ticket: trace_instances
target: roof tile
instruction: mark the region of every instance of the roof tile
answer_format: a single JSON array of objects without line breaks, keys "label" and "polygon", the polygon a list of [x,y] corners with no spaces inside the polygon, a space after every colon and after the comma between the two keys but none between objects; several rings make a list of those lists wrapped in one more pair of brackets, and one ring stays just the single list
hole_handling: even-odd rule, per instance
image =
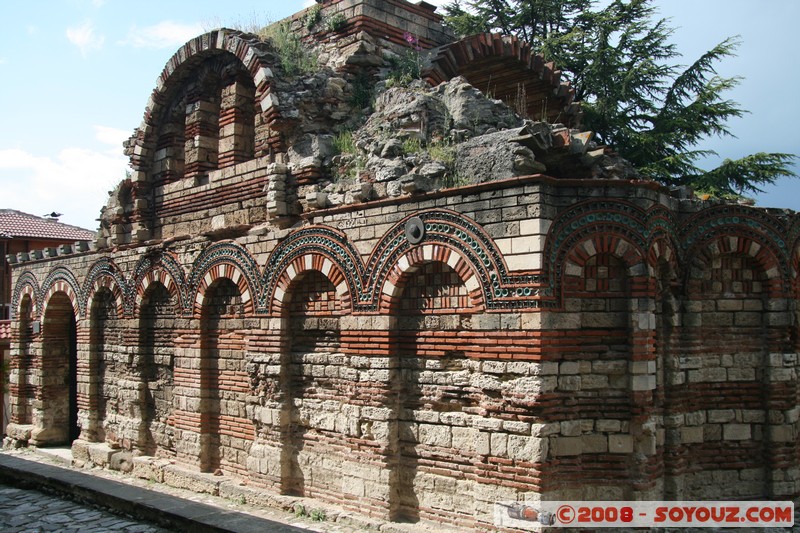
[{"label": "roof tile", "polygon": [[40,217],[9,209],[0,209],[0,238],[35,238],[73,241],[84,240],[91,240],[95,237],[94,232],[75,226],[64,224],[52,219]]}]

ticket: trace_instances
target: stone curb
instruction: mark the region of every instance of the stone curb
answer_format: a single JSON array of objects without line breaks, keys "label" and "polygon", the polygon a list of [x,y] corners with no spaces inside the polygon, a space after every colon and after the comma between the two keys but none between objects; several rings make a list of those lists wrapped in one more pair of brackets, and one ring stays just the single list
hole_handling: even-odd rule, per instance
[{"label": "stone curb", "polygon": [[231,532],[236,533],[260,532],[268,531],[278,533],[308,533],[308,530],[241,513],[224,510],[208,505],[85,474],[67,469],[26,460],[0,453],[0,482],[26,489],[44,490],[72,500],[91,503],[169,528],[184,532],[201,533]]}]

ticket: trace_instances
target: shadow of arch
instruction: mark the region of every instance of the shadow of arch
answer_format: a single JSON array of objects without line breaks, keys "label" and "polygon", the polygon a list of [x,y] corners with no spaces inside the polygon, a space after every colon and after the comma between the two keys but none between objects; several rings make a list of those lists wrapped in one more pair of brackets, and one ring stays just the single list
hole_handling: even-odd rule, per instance
[{"label": "shadow of arch", "polygon": [[163,283],[156,281],[148,284],[143,296],[139,310],[139,346],[140,350],[139,373],[144,386],[139,402],[142,415],[137,447],[147,455],[173,457],[175,453],[175,429],[173,419],[174,355],[173,337],[174,333],[172,326],[175,315],[175,298]]},{"label": "shadow of arch", "polygon": [[58,290],[50,294],[46,304],[42,326],[43,343],[42,348],[41,406],[38,427],[33,430],[30,443],[37,446],[46,446],[70,444],[79,436],[77,394],[77,330],[75,304],[66,292]]},{"label": "shadow of arch", "polygon": [[16,370],[16,377],[10,380],[9,392],[12,398],[11,411],[11,422],[18,424],[31,424],[33,404],[35,396],[35,388],[32,383],[33,357],[32,347],[33,335],[32,327],[33,307],[33,300],[30,294],[23,294],[18,307],[17,313],[19,341],[17,355],[11,361],[11,368]]},{"label": "shadow of arch", "polygon": [[200,316],[200,467],[202,472],[246,474],[246,466],[240,459],[240,455],[246,452],[254,437],[254,428],[246,413],[246,396],[249,389],[249,375],[246,371],[244,340],[242,330],[242,320],[245,315],[245,306],[239,286],[228,277],[219,277],[209,285],[203,294]]},{"label": "shadow of arch", "polygon": [[83,430],[81,439],[91,442],[102,442],[106,440],[106,430],[104,424],[109,410],[116,413],[121,411],[120,398],[115,380],[107,380],[108,376],[122,374],[122,369],[117,367],[115,360],[115,337],[116,329],[115,320],[117,316],[118,304],[115,294],[108,288],[102,287],[93,294],[90,301],[89,320],[88,367],[87,371],[88,385],[88,425]]},{"label": "shadow of arch", "polygon": [[286,288],[284,299],[281,303],[282,315],[287,321],[287,335],[281,360],[281,372],[284,397],[282,419],[282,493],[300,496],[333,495],[341,493],[341,480],[343,473],[335,458],[326,465],[325,456],[335,456],[342,452],[330,451],[331,445],[336,446],[340,428],[335,425],[338,413],[326,400],[342,394],[339,379],[321,370],[334,369],[341,364],[341,331],[340,318],[349,306],[343,299],[341,279],[338,288],[328,276],[317,270],[306,270],[295,274]]},{"label": "shadow of arch", "polygon": [[[457,333],[469,329],[470,315],[477,311],[475,296],[478,289],[469,290],[463,278],[465,273],[457,270],[445,262],[430,260],[418,262],[408,268],[397,280],[397,295],[392,301],[391,312],[395,325],[390,343],[390,371],[391,395],[388,401],[392,413],[389,450],[390,516],[392,520],[415,523],[424,518],[449,520],[447,509],[450,505],[468,518],[475,512],[474,485],[470,475],[474,459],[468,450],[459,450],[448,427],[437,423],[441,414],[456,415],[476,407],[476,400],[469,391],[468,382],[474,368]],[[439,498],[450,501],[441,505]]]}]

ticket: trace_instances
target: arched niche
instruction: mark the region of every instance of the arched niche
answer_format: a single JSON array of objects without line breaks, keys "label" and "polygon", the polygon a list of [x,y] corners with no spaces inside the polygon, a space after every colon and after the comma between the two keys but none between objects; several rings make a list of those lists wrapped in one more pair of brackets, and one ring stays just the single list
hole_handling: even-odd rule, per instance
[{"label": "arched niche", "polygon": [[[119,331],[116,323],[117,317],[115,296],[111,290],[104,287],[97,290],[93,295],[89,310],[89,324],[88,363],[80,373],[86,376],[88,383],[88,401],[86,417],[88,423],[83,429],[81,439],[91,442],[104,442],[108,436],[112,442],[118,442],[119,436],[114,429],[116,415],[124,411],[124,405],[119,404],[125,395],[121,393],[120,386],[125,370],[117,352],[120,348],[117,344]],[[112,420],[111,430],[104,425],[109,415]]]},{"label": "arched niche", "polygon": [[40,405],[34,408],[33,423],[35,427],[31,435],[31,443],[37,446],[47,446],[71,444],[79,436],[77,385],[78,366],[77,355],[77,328],[74,303],[65,291],[53,290],[49,295],[44,312],[42,326],[41,377],[36,395],[36,402]]},{"label": "arched niche", "polygon": [[139,401],[142,415],[138,447],[147,455],[155,456],[174,457],[176,452],[175,445],[176,432],[173,419],[174,357],[175,359],[174,335],[175,305],[171,295],[165,285],[158,280],[149,284],[143,295],[139,309],[139,373],[143,386]]},{"label": "arched niche", "polygon": [[342,440],[347,438],[337,421],[340,417],[339,403],[348,401],[346,386],[340,377],[344,359],[341,349],[341,316],[345,309],[334,282],[318,270],[305,270],[296,275],[286,289],[282,313],[288,324],[282,357],[283,404],[282,451],[282,492],[293,495],[330,497],[341,493],[342,463],[345,458],[330,449],[342,447]]},{"label": "arched niche", "polygon": [[9,384],[11,416],[11,423],[22,425],[28,425],[32,423],[32,416],[33,402],[35,395],[35,388],[33,382],[33,371],[35,367],[35,353],[32,342],[34,337],[32,316],[33,306],[33,300],[29,294],[25,294],[21,297],[17,315],[17,340],[16,353],[12,354],[10,369]]},{"label": "arched niche", "polygon": [[[475,457],[473,447],[478,433],[475,428],[453,429],[437,423],[440,416],[464,416],[477,412],[481,392],[468,386],[478,364],[467,356],[471,339],[461,337],[469,327],[474,308],[474,295],[457,270],[442,261],[428,260],[410,265],[397,281],[396,297],[392,301],[391,312],[395,322],[394,337],[391,341],[391,378],[392,394],[389,404],[393,412],[393,423],[390,429],[390,515],[393,520],[415,522],[423,518],[451,520],[446,509],[455,508],[467,518],[475,513],[475,486],[471,474]],[[435,493],[430,489],[434,486],[442,488]],[[474,435],[463,435],[464,431],[473,431]]]},{"label": "arched niche", "polygon": [[246,370],[245,341],[243,330],[244,307],[240,289],[230,278],[219,277],[205,290],[202,300],[200,319],[200,454],[199,461],[202,472],[246,474],[246,456],[254,436],[253,426],[246,413],[246,399],[249,388],[249,376]]}]

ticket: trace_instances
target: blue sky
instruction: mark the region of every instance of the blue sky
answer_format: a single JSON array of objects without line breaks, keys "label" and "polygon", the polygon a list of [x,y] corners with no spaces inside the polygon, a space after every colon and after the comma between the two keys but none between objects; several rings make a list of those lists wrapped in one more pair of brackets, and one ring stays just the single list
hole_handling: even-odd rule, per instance
[{"label": "blue sky", "polygon": [[[281,2],[198,0],[189,1],[52,0],[43,2],[3,2],[0,15],[7,23],[0,37],[0,114],[3,126],[0,130],[0,208],[13,208],[39,215],[56,211],[63,213],[61,221],[93,229],[97,227],[96,219],[108,193],[123,176],[128,165],[120,145],[140,123],[146,102],[165,63],[185,40],[221,25],[265,23],[290,15],[311,3],[307,0],[285,0]],[[661,16],[671,18],[676,31],[674,39],[686,65],[726,37],[740,34],[742,41],[738,56],[719,64],[720,75],[744,77],[740,86],[728,95],[752,113],[729,123],[737,138],[711,139],[703,147],[719,151],[720,159],[740,157],[758,151],[800,153],[800,137],[795,132],[800,114],[794,95],[800,85],[800,64],[792,43],[800,13],[800,3],[793,0],[656,0]],[[800,210],[800,179],[785,180],[758,197],[759,205]],[[719,160],[713,160],[706,165],[712,168]]]}]

